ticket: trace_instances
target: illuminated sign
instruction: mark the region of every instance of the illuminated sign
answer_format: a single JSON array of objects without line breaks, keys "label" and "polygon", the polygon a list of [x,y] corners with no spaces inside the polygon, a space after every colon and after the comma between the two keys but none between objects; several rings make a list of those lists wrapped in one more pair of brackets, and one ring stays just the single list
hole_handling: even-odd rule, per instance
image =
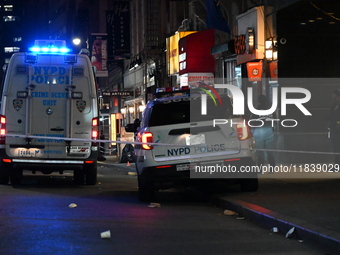
[{"label": "illuminated sign", "polygon": [[102,92],[103,97],[112,97],[117,96],[126,97],[133,96],[133,92],[131,91],[114,91],[112,92]]},{"label": "illuminated sign", "polygon": [[179,74],[181,75],[187,73],[215,73],[215,60],[211,53],[211,48],[215,45],[214,36],[214,29],[209,29],[192,34],[180,39],[179,44]]},{"label": "illuminated sign", "polygon": [[174,74],[179,72],[179,51],[178,44],[180,39],[191,34],[196,33],[198,32],[194,31],[186,31],[184,32],[178,32],[174,35],[169,38],[167,38],[167,52],[168,52],[167,56],[168,70],[168,74]]}]

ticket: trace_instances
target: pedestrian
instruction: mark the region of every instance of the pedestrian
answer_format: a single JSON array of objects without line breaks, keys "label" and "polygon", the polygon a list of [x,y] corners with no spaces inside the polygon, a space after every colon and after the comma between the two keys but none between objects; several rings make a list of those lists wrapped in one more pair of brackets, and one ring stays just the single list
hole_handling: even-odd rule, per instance
[{"label": "pedestrian", "polygon": [[[275,158],[273,150],[274,146],[274,129],[272,120],[274,115],[270,114],[271,115],[252,115],[250,119],[258,119],[260,124],[258,127],[252,127],[252,131],[255,142],[255,146],[257,150],[258,165],[262,167],[265,163],[266,155],[268,160],[269,165],[274,168],[276,163],[275,162]],[[261,94],[258,98],[258,103],[257,110],[268,110],[267,96]]]},{"label": "pedestrian", "polygon": [[[329,121],[329,137],[330,137],[334,153],[340,153],[340,90],[336,89],[338,90],[334,90],[332,94],[333,100],[330,112]],[[340,164],[340,155],[335,154],[334,157],[335,164]]]}]

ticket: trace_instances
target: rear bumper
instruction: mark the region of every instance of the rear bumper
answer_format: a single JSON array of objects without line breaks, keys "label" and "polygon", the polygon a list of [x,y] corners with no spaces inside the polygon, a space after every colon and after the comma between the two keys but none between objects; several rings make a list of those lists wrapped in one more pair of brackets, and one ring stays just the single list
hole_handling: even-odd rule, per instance
[{"label": "rear bumper", "polygon": [[4,149],[0,151],[0,158],[1,164],[5,169],[9,170],[14,168],[19,169],[35,171],[50,171],[73,170],[78,170],[83,169],[84,166],[89,165],[97,165],[97,159],[98,153],[96,152],[91,153],[90,157],[86,159],[61,159],[53,158],[49,159],[33,158],[18,158],[8,157]]},{"label": "rear bumper", "polygon": [[143,180],[147,180],[157,186],[158,183],[161,186],[162,183],[171,182],[176,183],[189,181],[193,181],[201,179],[219,179],[223,178],[228,179],[253,178],[257,178],[257,173],[251,172],[252,173],[247,172],[247,173],[238,171],[243,167],[256,165],[252,157],[246,157],[238,160],[232,161],[223,161],[222,165],[227,168],[237,170],[237,172],[225,172],[220,175],[214,175],[207,173],[195,175],[194,171],[196,166],[202,169],[207,166],[212,165],[210,166],[216,165],[216,161],[206,161],[198,163],[192,164],[190,170],[179,171],[179,166],[190,165],[190,162],[178,164],[167,164],[155,166],[145,167],[139,170],[138,167],[138,161],[137,164],[137,170],[138,174]]}]

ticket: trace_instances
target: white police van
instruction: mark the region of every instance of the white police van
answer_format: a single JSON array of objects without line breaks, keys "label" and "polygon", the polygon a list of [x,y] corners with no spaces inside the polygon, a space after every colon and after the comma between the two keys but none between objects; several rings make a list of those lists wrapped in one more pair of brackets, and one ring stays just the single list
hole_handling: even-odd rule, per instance
[{"label": "white police van", "polygon": [[[140,126],[136,134],[136,142],[141,142],[135,144],[135,163],[138,176],[139,196],[140,201],[149,201],[154,199],[155,191],[170,188],[177,185],[189,184],[195,181],[206,181],[206,179],[229,180],[237,181],[243,191],[256,191],[258,187],[257,173],[249,173],[245,175],[238,170],[243,167],[256,165],[256,157],[254,141],[248,126],[244,124],[242,116],[233,116],[232,101],[228,95],[221,96],[218,103],[213,97],[207,100],[207,113],[202,116],[202,96],[193,94],[192,89],[186,91],[176,91],[171,93],[167,92],[157,93],[160,97],[148,102],[144,111]],[[218,174],[208,172],[219,167],[225,169]],[[214,124],[215,119],[224,120],[223,124]]]},{"label": "white police van", "polygon": [[57,171],[62,175],[66,169],[74,172],[74,181],[78,184],[94,185],[97,181],[97,163],[98,145],[95,141],[98,137],[98,102],[94,75],[92,66],[88,56],[84,54],[69,54],[65,41],[57,40],[41,40],[35,42],[34,47],[30,48],[30,52],[13,54],[8,65],[3,86],[0,117],[0,183],[6,185],[9,181],[13,184],[20,184],[24,170],[28,170],[34,173],[38,171],[47,174]]}]

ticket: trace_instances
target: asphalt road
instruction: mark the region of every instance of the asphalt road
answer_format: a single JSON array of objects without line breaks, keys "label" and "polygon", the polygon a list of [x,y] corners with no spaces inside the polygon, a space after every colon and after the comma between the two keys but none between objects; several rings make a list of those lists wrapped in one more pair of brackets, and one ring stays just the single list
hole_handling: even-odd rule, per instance
[{"label": "asphalt road", "polygon": [[[99,167],[98,184],[93,186],[74,186],[72,180],[72,175],[35,176],[25,175],[21,185],[13,187],[9,185],[0,186],[0,246],[1,254],[33,255],[44,254],[98,254],[102,255],[111,254],[243,254],[325,254],[324,251],[309,247],[306,243],[293,239],[286,239],[283,235],[273,232],[269,229],[261,227],[245,218],[236,215],[228,216],[223,214],[224,210],[213,205],[208,197],[196,191],[188,189],[162,192],[160,204],[153,207],[146,203],[142,203],[137,200],[137,181],[135,175],[130,175],[128,169],[105,164]],[[112,237],[105,239],[101,238],[101,233],[109,230]],[[70,209],[71,203],[77,206]]]}]

